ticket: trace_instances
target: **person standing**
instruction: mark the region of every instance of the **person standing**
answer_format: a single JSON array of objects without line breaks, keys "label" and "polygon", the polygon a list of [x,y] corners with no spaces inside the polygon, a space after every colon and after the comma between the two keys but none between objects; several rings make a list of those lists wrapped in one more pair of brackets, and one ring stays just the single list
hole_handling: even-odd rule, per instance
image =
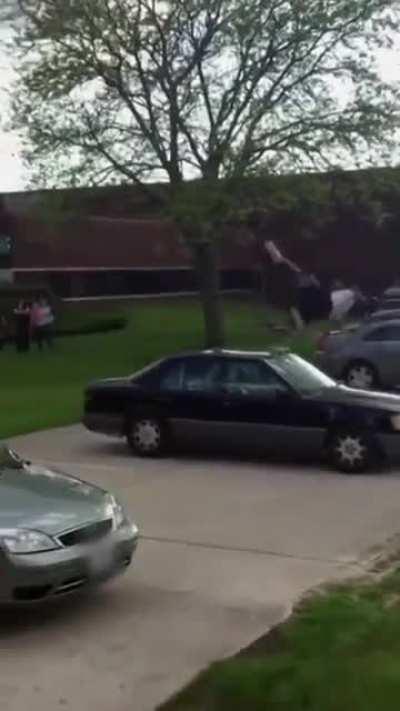
[{"label": "person standing", "polygon": [[356,294],[354,289],[345,288],[340,282],[336,282],[335,287],[331,294],[332,304],[332,310],[330,316],[331,320],[340,322],[346,319],[348,315],[353,308],[356,302]]},{"label": "person standing", "polygon": [[280,304],[287,309],[292,323],[297,330],[301,330],[305,325],[298,309],[297,296],[297,285],[301,269],[293,262],[285,257],[273,241],[266,241],[264,245],[274,272],[276,283],[279,284],[279,290]]},{"label": "person standing", "polygon": [[54,315],[51,307],[45,296],[41,296],[38,301],[34,303],[31,316],[31,322],[34,340],[35,340],[38,346],[39,350],[43,350],[45,344],[49,349],[53,343],[53,335]]},{"label": "person standing", "polygon": [[304,322],[307,324],[313,321],[328,319],[332,309],[332,304],[330,294],[321,284],[319,280],[315,275],[304,272],[298,275],[298,308]]},{"label": "person standing", "polygon": [[31,332],[31,305],[27,302],[21,300],[14,311],[15,323],[15,339],[16,347],[18,352],[27,352],[30,350]]}]

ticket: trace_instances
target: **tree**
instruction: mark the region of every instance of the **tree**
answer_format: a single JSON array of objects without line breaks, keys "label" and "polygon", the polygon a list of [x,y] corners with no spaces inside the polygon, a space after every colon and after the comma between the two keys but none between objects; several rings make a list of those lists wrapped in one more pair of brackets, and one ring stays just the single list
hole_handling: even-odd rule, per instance
[{"label": "tree", "polygon": [[[20,52],[20,79],[14,102],[14,123],[26,136],[26,157],[31,167],[34,184],[44,186],[129,182],[151,192],[151,180],[165,180],[169,185],[168,205],[176,206],[182,231],[193,246],[202,277],[208,344],[220,344],[223,340],[222,314],[218,308],[218,274],[215,252],[216,237],[228,203],[235,206],[235,190],[242,180],[262,167],[269,174],[307,169],[320,170],[328,165],[390,160],[393,135],[399,123],[397,88],[382,82],[375,65],[375,51],[391,46],[393,33],[399,28],[399,0],[18,0],[25,26],[17,41]],[[198,195],[196,200],[187,200],[186,179],[197,179],[188,189]]]}]

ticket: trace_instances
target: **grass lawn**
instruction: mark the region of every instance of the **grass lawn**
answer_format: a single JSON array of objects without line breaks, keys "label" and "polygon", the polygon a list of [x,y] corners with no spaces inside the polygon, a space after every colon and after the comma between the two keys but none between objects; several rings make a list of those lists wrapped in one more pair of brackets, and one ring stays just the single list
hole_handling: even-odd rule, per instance
[{"label": "grass lawn", "polygon": [[[78,420],[81,414],[82,390],[88,381],[102,377],[127,374],[162,355],[202,346],[203,328],[201,310],[196,300],[169,300],[171,301],[138,303],[128,308],[129,326],[125,331],[89,336],[77,336],[59,339],[53,352],[40,354],[34,348],[29,354],[18,354],[9,346],[0,353],[0,389],[1,395],[0,438],[44,428],[68,424]],[[226,300],[227,339],[229,346],[253,348],[265,348],[272,343],[286,344],[305,355],[311,355],[314,340],[308,331],[292,338],[277,336],[266,326],[267,321],[282,322],[285,318],[281,313],[273,312],[250,300]]]},{"label": "grass lawn", "polygon": [[162,707],[162,711],[397,711],[400,707],[400,572],[388,576],[380,583],[339,588],[308,602],[294,614],[290,620],[269,637],[263,639],[234,659],[214,665],[178,697]]},{"label": "grass lawn", "polygon": [[105,329],[104,326],[114,322],[124,321],[126,317],[124,310],[120,308],[119,309],[95,310],[84,310],[68,305],[68,308],[64,308],[57,319],[56,327],[58,331],[66,333],[70,332],[75,335],[80,331],[83,335],[89,332],[105,332],[112,329]]}]

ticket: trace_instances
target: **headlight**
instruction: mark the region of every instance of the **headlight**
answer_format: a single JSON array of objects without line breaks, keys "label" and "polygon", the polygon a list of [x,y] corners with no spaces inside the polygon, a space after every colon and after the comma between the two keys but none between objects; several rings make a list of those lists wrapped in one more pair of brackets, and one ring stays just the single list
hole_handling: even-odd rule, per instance
[{"label": "headlight", "polygon": [[391,423],[394,430],[399,431],[400,431],[400,414],[397,414],[391,417]]},{"label": "headlight", "polygon": [[45,534],[37,531],[21,529],[0,529],[0,543],[9,553],[16,554],[27,554],[43,552],[53,550],[59,548],[57,542]]},{"label": "headlight", "polygon": [[107,515],[113,518],[114,523],[114,527],[116,530],[131,524],[122,506],[114,497],[110,495],[107,500]]},{"label": "headlight", "polygon": [[116,501],[114,507],[114,519],[115,529],[119,529],[128,524],[129,522],[125,512],[121,504]]}]

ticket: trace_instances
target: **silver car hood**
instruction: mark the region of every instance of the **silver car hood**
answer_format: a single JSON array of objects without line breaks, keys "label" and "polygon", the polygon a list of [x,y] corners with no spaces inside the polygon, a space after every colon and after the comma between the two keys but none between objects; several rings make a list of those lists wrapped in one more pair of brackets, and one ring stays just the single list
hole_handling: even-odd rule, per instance
[{"label": "silver car hood", "polygon": [[101,489],[58,471],[32,465],[26,465],[21,469],[0,469],[0,528],[25,528],[37,530],[52,535],[76,528],[88,523],[108,518],[111,514],[108,495]]}]

